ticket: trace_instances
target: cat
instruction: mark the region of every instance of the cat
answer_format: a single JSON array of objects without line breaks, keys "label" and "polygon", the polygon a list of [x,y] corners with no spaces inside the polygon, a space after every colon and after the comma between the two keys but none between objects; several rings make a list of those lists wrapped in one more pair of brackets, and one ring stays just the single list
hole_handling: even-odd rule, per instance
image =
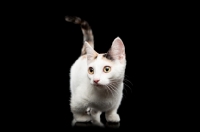
[{"label": "cat", "polygon": [[126,64],[126,60],[125,47],[120,37],[116,37],[113,41],[111,46],[107,53],[99,53],[94,50],[94,38],[92,30],[88,22],[83,20],[79,17],[73,16],[66,16],[65,19],[68,22],[72,22],[72,23],[80,25],[83,35],[83,45],[80,56],[72,65],[70,69],[70,90],[71,94],[70,101],[70,108],[73,115],[73,122],[84,122],[101,123],[100,114],[105,111],[105,117],[107,122],[120,122],[120,117],[117,112],[122,100],[123,96],[123,90],[124,84],[123,82],[125,74]]}]

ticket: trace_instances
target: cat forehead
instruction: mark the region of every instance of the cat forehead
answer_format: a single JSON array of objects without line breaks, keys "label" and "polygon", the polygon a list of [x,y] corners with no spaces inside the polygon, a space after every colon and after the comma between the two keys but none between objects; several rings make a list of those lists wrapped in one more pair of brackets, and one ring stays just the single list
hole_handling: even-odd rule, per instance
[{"label": "cat forehead", "polygon": [[[106,54],[107,56],[107,53],[97,53],[99,54],[95,54],[93,57],[93,59],[90,64],[95,64],[99,65],[103,64],[107,63],[105,64],[110,64],[110,66],[113,62],[111,59],[107,58]],[[84,59],[86,57],[85,55]]]},{"label": "cat forehead", "polygon": [[99,53],[101,54],[96,54],[98,55],[94,56],[94,60],[100,60],[110,63],[112,63],[112,59],[107,57],[107,53]]}]

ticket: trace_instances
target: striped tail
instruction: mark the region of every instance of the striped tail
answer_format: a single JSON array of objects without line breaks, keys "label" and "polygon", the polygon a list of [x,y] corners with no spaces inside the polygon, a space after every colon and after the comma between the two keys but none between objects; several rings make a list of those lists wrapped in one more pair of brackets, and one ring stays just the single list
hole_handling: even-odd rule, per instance
[{"label": "striped tail", "polygon": [[[83,43],[86,41],[94,48],[94,39],[91,27],[90,26],[87,21],[81,19],[81,18],[74,16],[66,16],[65,19],[66,21],[71,22],[75,24],[77,24],[81,26],[81,28],[83,35]],[[82,51],[81,50],[81,55],[85,55],[86,53],[86,48],[84,44],[83,44]]]}]

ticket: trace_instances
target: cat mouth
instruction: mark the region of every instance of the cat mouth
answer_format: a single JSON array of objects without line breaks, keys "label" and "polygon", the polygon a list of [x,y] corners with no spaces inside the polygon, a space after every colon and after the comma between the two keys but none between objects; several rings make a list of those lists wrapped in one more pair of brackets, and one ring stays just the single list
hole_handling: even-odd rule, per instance
[{"label": "cat mouth", "polygon": [[97,83],[92,84],[95,86],[104,86],[104,85]]}]

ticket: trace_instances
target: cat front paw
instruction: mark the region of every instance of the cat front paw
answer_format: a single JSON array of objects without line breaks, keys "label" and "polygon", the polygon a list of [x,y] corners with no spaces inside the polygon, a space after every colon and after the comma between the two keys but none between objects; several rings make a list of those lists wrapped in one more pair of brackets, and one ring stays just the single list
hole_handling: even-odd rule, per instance
[{"label": "cat front paw", "polygon": [[94,120],[92,121],[93,125],[100,127],[105,127],[103,123],[100,121],[96,121]]},{"label": "cat front paw", "polygon": [[113,114],[106,115],[106,118],[107,122],[120,122],[120,118],[118,114],[116,113],[111,113]]},{"label": "cat front paw", "polygon": [[74,114],[74,120],[77,122],[87,122],[91,121],[91,116],[86,113],[82,114]]}]

